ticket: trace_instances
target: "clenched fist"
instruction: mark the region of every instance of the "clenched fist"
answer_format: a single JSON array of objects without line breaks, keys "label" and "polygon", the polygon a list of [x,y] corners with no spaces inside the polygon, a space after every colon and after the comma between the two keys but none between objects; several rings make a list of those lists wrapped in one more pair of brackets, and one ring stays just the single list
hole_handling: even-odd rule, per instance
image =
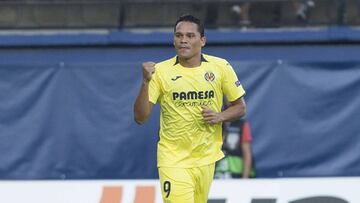
[{"label": "clenched fist", "polygon": [[207,123],[212,125],[213,124],[221,123],[223,120],[223,119],[220,113],[215,112],[208,107],[206,106],[202,106],[202,112],[203,120]]},{"label": "clenched fist", "polygon": [[149,82],[151,80],[152,76],[152,75],[155,71],[155,63],[150,61],[149,62],[145,62],[142,64],[143,78],[144,82]]}]

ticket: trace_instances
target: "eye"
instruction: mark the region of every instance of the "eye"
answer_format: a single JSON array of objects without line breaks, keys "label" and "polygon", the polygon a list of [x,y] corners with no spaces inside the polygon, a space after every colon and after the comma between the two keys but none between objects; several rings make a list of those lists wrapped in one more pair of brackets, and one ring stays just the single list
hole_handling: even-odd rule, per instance
[{"label": "eye", "polygon": [[195,37],[195,34],[194,33],[191,33],[187,34],[188,39],[189,38],[191,38]]},{"label": "eye", "polygon": [[177,37],[182,37],[184,35],[182,33],[178,32],[176,32],[175,35]]}]

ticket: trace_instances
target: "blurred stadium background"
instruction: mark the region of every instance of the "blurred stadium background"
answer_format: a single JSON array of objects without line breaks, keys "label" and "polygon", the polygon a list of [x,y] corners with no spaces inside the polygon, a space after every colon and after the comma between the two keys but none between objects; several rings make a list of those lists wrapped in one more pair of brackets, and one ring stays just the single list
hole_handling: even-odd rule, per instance
[{"label": "blurred stadium background", "polygon": [[[160,61],[173,56],[172,41],[173,24],[179,16],[185,13],[194,14],[206,22],[207,45],[203,52],[225,58],[232,64],[247,92],[248,118],[251,124],[253,137],[252,148],[258,179],[250,181],[276,181],[280,179],[315,180],[320,177],[357,179],[360,174],[360,131],[359,127],[360,115],[360,0],[316,0],[312,1],[270,0],[201,0],[197,1],[181,0],[77,0],[1,0],[0,5],[0,176],[0,194],[14,181],[21,185],[24,180],[52,180],[56,183],[61,180],[128,180],[141,181],[157,179],[156,154],[159,108],[155,109],[147,124],[139,126],[134,123],[132,115],[133,102],[138,92],[141,78],[141,63],[148,60]],[[244,23],[239,18],[239,6],[247,3],[251,3],[248,22]],[[275,203],[274,199],[263,199],[251,203]],[[344,184],[344,179],[340,179],[332,185]],[[264,189],[255,187],[255,194]],[[226,202],[221,199],[210,202]],[[63,199],[57,202],[71,202]],[[37,198],[38,202],[48,202]],[[11,190],[18,190],[17,185]],[[346,190],[352,187],[345,185]]]}]

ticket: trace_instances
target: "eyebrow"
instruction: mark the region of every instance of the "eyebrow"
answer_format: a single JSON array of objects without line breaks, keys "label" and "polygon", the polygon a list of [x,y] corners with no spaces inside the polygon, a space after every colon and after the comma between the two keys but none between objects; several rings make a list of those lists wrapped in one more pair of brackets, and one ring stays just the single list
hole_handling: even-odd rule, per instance
[{"label": "eyebrow", "polygon": [[193,32],[188,32],[184,33],[180,32],[176,32],[173,34],[194,34],[195,35],[197,33]]}]

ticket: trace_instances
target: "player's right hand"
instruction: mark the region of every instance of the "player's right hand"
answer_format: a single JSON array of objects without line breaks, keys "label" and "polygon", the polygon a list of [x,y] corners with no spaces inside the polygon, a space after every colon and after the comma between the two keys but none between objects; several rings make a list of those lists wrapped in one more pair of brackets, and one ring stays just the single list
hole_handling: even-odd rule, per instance
[{"label": "player's right hand", "polygon": [[145,82],[149,82],[151,80],[152,76],[155,71],[155,67],[156,63],[154,62],[148,61],[150,62],[145,62],[142,64],[143,78]]}]

